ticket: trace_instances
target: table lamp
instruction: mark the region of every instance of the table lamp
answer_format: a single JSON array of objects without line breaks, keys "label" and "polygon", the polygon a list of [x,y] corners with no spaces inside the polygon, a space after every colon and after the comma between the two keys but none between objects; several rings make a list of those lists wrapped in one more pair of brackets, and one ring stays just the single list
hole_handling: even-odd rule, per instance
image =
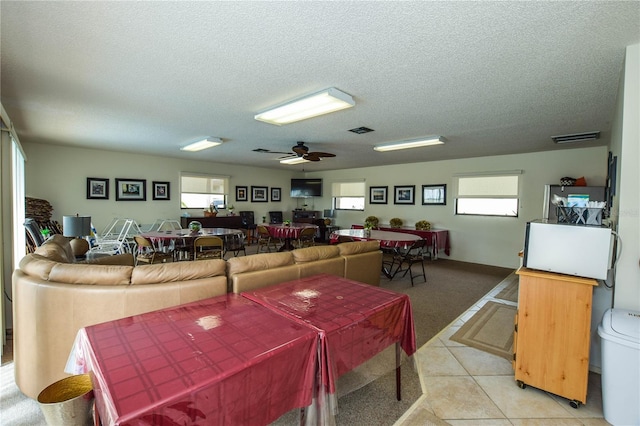
[{"label": "table lamp", "polygon": [[75,257],[83,257],[89,249],[89,244],[83,237],[87,236],[91,234],[91,217],[87,216],[80,216],[77,214],[74,216],[63,216],[63,236],[68,237],[75,237],[69,241]]}]

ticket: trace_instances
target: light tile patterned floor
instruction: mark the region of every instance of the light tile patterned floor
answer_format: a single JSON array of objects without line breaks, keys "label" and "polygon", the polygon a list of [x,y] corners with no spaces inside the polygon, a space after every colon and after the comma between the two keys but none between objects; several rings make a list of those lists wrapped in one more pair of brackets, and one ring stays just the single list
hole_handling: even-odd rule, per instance
[{"label": "light tile patterned floor", "polygon": [[450,340],[451,336],[489,300],[510,304],[510,302],[493,298],[507,284],[500,284],[450,326],[418,350],[415,358],[424,394],[403,417],[396,422],[396,426],[412,426],[416,424],[437,424],[418,420],[432,415],[454,426],[477,426],[524,425],[528,426],[557,425],[583,425],[587,426],[610,425],[603,417],[600,375],[590,372],[587,403],[577,409],[570,407],[568,400],[532,387],[521,389],[516,384],[510,361]]}]

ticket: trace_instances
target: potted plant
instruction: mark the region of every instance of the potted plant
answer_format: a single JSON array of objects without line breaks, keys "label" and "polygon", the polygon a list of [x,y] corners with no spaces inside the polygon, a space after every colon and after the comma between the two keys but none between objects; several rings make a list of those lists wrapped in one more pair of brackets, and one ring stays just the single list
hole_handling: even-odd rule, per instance
[{"label": "potted plant", "polygon": [[217,216],[218,212],[217,206],[213,203],[211,203],[208,210],[205,210],[205,217],[213,217]]},{"label": "potted plant", "polygon": [[401,228],[403,224],[403,223],[402,219],[398,218],[393,218],[391,219],[390,220],[390,224],[391,228]]},{"label": "potted plant", "polygon": [[421,220],[417,222],[416,222],[415,226],[416,230],[430,230],[431,228],[431,223],[425,220]]},{"label": "potted plant", "polygon": [[199,222],[197,221],[193,221],[189,223],[189,229],[192,234],[196,234],[201,230],[202,226],[203,225]]},{"label": "potted plant", "polygon": [[233,213],[235,208],[234,205],[229,205],[227,208],[228,211],[228,215],[232,216],[235,214]]},{"label": "potted plant", "polygon": [[365,220],[365,221],[364,225],[366,229],[368,227],[369,229],[376,228],[378,227],[379,219],[375,216],[368,216]]}]

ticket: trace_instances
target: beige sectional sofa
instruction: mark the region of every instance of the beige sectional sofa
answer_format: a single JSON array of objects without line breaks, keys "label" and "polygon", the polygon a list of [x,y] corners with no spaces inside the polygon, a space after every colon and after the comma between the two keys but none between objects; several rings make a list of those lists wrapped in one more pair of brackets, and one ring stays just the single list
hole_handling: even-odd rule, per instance
[{"label": "beige sectional sofa", "polygon": [[78,330],[90,325],[225,294],[229,291],[240,292],[321,273],[333,274],[379,286],[382,255],[377,241],[346,243],[336,246],[318,246],[280,253],[270,253],[236,257],[226,261],[218,259],[133,266],[133,258],[130,254],[105,257],[82,263],[76,263],[67,238],[54,236],[32,254],[25,256],[13,274],[13,321],[15,376],[17,385],[24,394],[34,399],[48,385],[67,376],[64,368]]},{"label": "beige sectional sofa", "polygon": [[25,257],[13,274],[13,330],[15,381],[24,394],[34,399],[48,385],[67,376],[63,371],[78,330],[86,326],[220,295],[227,292],[226,262],[220,259],[134,266],[132,254],[98,258],[86,264],[73,263],[74,257],[66,238],[57,236]]}]

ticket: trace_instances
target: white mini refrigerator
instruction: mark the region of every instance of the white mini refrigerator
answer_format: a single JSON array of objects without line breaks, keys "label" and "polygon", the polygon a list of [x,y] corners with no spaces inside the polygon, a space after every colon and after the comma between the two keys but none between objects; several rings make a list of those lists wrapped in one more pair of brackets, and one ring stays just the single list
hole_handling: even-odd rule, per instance
[{"label": "white mini refrigerator", "polygon": [[528,222],[526,228],[523,264],[527,268],[596,279],[605,280],[611,263],[612,232],[609,228],[601,226],[592,226],[568,224],[560,224],[544,220]]}]

